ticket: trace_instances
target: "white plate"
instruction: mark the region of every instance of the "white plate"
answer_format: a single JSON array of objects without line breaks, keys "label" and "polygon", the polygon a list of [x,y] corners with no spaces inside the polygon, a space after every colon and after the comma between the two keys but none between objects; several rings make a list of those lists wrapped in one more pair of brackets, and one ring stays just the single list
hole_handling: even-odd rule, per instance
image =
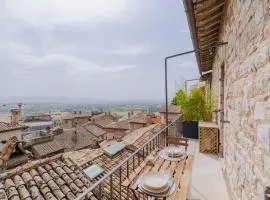
[{"label": "white plate", "polygon": [[171,195],[175,192],[176,186],[173,178],[171,179],[170,180],[169,185],[167,186],[169,186],[168,190],[162,193],[154,193],[156,192],[148,191],[148,190],[144,188],[139,179],[137,183],[139,188],[146,194],[153,197],[167,197]]}]

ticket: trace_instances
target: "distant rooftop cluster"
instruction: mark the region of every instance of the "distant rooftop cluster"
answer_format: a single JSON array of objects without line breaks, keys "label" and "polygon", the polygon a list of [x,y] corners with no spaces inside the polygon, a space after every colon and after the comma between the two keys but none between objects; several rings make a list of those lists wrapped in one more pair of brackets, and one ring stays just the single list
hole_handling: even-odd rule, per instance
[{"label": "distant rooftop cluster", "polygon": [[[122,160],[130,155],[148,141],[160,130],[165,126],[161,122],[160,116],[152,113],[135,113],[130,112],[127,116],[121,117],[116,116],[108,112],[102,113],[78,112],[60,113],[59,117],[61,124],[57,126],[43,128],[43,130],[26,132],[20,129],[25,128],[23,121],[13,122],[9,123],[0,122],[0,130],[5,130],[4,144],[2,146],[1,158],[9,158],[1,160],[1,165],[4,171],[0,176],[0,196],[4,199],[31,199],[73,199],[106,174]],[[41,114],[29,119],[37,119],[30,122],[42,122],[47,115]],[[90,192],[89,199],[96,199]],[[8,134],[12,130],[16,130],[14,134]],[[11,139],[14,135],[16,139]]]}]

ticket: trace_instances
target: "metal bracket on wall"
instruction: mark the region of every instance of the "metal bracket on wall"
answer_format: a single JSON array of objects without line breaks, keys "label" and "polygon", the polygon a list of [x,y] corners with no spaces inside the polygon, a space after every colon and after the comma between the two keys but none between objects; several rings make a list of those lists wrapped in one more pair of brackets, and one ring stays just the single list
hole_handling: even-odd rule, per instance
[{"label": "metal bracket on wall", "polygon": [[218,109],[211,111],[217,113],[218,112],[222,112],[224,110],[222,109]]},{"label": "metal bracket on wall", "polygon": [[230,123],[230,121],[226,120],[220,120],[221,123]]}]

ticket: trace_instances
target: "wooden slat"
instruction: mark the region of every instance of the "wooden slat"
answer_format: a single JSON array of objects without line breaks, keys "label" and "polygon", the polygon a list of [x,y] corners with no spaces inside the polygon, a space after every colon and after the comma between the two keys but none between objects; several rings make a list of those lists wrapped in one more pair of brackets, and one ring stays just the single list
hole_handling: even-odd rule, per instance
[{"label": "wooden slat", "polygon": [[[174,180],[176,185],[176,189],[177,191],[181,178],[182,174],[185,164],[186,160],[182,160],[182,161],[177,162],[177,168],[175,170]],[[165,199],[170,200],[175,200],[176,198],[176,193],[175,191],[172,195]]]},{"label": "wooden slat", "polygon": [[164,161],[165,160],[159,157],[153,168],[150,170],[155,172],[156,170],[157,172],[159,168],[160,168]]},{"label": "wooden slat", "polygon": [[176,194],[176,198],[180,200],[186,200],[187,198],[188,193],[189,189],[191,176],[192,170],[192,165],[193,157],[191,156],[189,156],[186,162],[186,167],[185,165],[184,173],[181,180],[180,185],[180,190],[177,189]]},{"label": "wooden slat", "polygon": [[219,2],[221,3],[215,4],[213,5],[198,11],[196,12],[195,10],[196,14],[197,15],[202,14],[204,17],[207,16],[217,10],[221,8],[224,4],[224,2]]},{"label": "wooden slat", "polygon": [[170,165],[171,161],[167,160],[165,160],[165,161],[160,168],[161,169],[157,171],[166,170]]},{"label": "wooden slat", "polygon": [[213,20],[214,20],[222,15],[222,12],[219,12],[214,15],[210,17],[205,18],[199,21],[197,24],[200,26],[206,25],[207,23],[212,21]]},{"label": "wooden slat", "polygon": [[198,30],[198,36],[201,37],[208,36],[210,34],[214,34],[212,33],[218,32],[219,28],[220,27],[216,27],[208,31],[204,30]]}]

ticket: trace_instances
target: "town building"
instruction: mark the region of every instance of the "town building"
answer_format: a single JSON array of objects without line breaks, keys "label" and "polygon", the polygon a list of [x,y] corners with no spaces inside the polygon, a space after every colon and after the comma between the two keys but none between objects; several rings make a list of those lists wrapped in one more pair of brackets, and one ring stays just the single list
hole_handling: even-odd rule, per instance
[{"label": "town building", "polygon": [[[168,121],[173,121],[178,118],[179,118],[180,114],[181,116],[181,111],[180,106],[172,105],[168,105]],[[162,105],[160,109],[161,121],[162,124],[166,124],[166,106]]]},{"label": "town building", "polygon": [[77,124],[84,124],[89,121],[90,121],[92,116],[92,112],[72,111],[74,112],[62,112],[60,116],[61,116],[61,123],[63,127],[64,128],[66,129],[75,128]]},{"label": "town building", "polygon": [[148,117],[145,113],[138,113],[138,114],[130,118],[129,123],[129,129],[130,131],[134,131],[134,130],[142,128],[147,126],[148,120],[147,116]]},{"label": "town building", "polygon": [[52,119],[51,114],[47,113],[34,113],[36,114],[31,114],[26,116],[24,120],[25,122],[38,121],[51,121]]},{"label": "town building", "polygon": [[[220,153],[224,156],[223,163],[223,170],[228,184],[232,199],[264,199],[263,195],[266,187],[270,182],[270,80],[270,2],[267,0],[247,0],[243,1],[237,0],[224,0],[214,1],[210,0],[202,1],[196,1],[184,0],[185,6],[193,43],[195,49],[201,49],[201,51],[197,51],[196,56],[202,78],[206,80],[210,87],[214,96],[217,116],[217,121],[220,132]],[[215,46],[223,42],[224,45],[216,47]]]},{"label": "town building", "polygon": [[0,120],[0,141],[4,141],[9,139],[10,137],[15,136],[19,139],[20,139],[22,134],[25,129],[27,129],[27,126],[21,125],[17,123],[13,123],[1,122]]},{"label": "town building", "polygon": [[79,134],[86,133],[91,134],[99,140],[103,140],[107,138],[106,133],[106,131],[91,122],[87,122],[86,124],[81,125],[77,125],[76,130],[78,133]]},{"label": "town building", "polygon": [[39,158],[47,156],[52,156],[57,154],[60,152],[66,152],[74,150],[77,150],[89,147],[92,145],[92,140],[97,137],[93,135],[88,132],[82,132],[78,133],[75,128],[67,130],[66,130],[62,133],[55,135],[53,135],[53,137],[50,141],[39,144],[34,145],[30,148],[36,158]]}]

